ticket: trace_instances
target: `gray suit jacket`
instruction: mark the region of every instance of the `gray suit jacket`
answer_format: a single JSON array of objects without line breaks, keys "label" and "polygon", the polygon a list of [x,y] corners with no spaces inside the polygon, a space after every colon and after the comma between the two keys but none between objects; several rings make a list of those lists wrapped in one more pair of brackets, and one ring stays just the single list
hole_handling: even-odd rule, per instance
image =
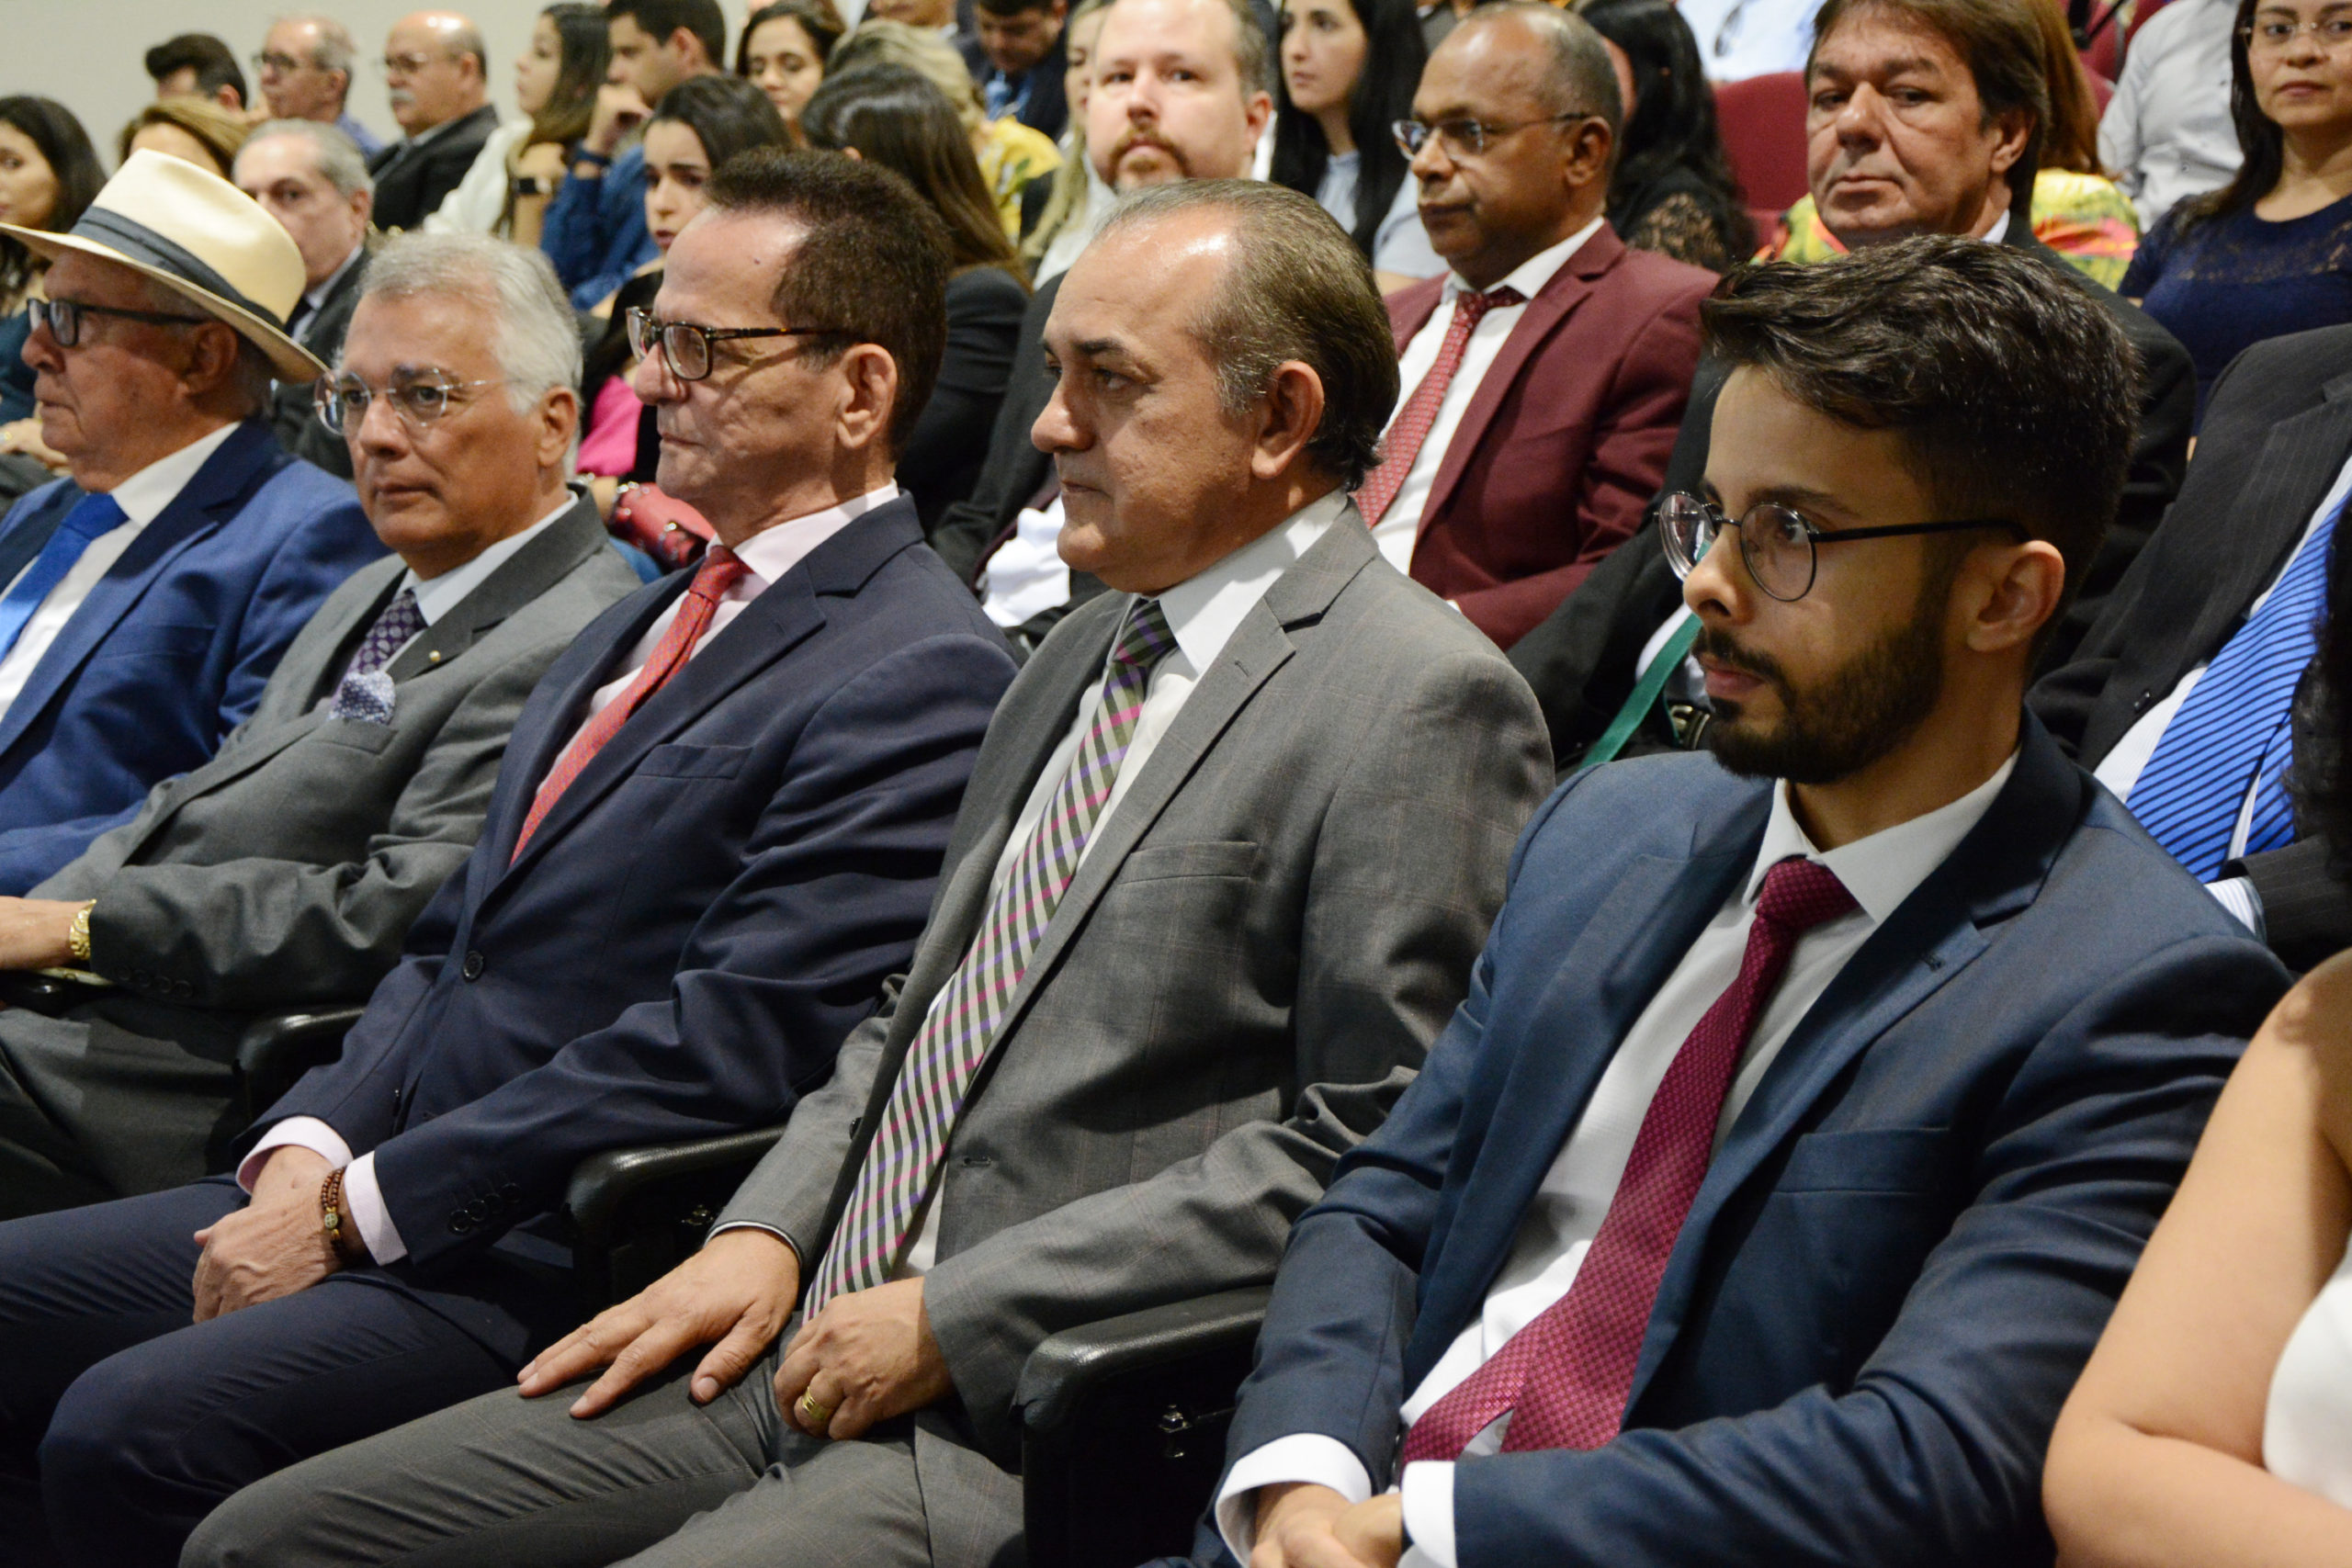
[{"label": "gray suit jacket", "polygon": [[[1352,508],[1247,615],[1109,819],[1029,964],[992,1051],[951,1135],[939,1194],[940,1240],[924,1300],[969,1425],[956,1431],[1006,1466],[1019,1451],[1018,1378],[1032,1348],[1059,1328],[1272,1278],[1292,1220],[1319,1195],[1337,1156],[1375,1129],[1458,1000],[1501,897],[1509,851],[1551,780],[1547,741],[1532,694],[1492,645],[1456,613],[1381,560]],[[911,970],[843,1045],[832,1081],[797,1105],[783,1139],[741,1187],[722,1218],[780,1229],[813,1269],[923,1013],[970,944],[1013,820],[1104,660],[1133,598],[1113,592],[1072,613],[1024,667],[989,728]],[[932,1421],[917,1441],[935,1549],[953,1562],[954,1495],[987,1480]]]},{"label": "gray suit jacket", "polygon": [[137,995],[209,1009],[257,1010],[365,998],[396,960],[407,928],[475,844],[511,728],[537,681],[591,619],[639,586],[634,573],[610,547],[593,504],[582,499],[405,647],[387,669],[396,685],[390,725],[331,718],[323,703],[405,570],[398,557],[362,569],[332,595],[289,647],[251,717],[207,764],[155,786],[137,818],[96,840],[85,854],[33,892],[44,898],[92,899],[92,964],[98,973]]}]

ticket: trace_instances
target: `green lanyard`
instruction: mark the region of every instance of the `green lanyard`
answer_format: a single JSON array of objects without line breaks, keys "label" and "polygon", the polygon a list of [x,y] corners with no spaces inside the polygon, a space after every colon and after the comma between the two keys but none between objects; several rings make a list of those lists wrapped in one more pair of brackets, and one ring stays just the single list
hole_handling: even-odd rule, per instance
[{"label": "green lanyard", "polygon": [[1688,655],[1702,626],[1699,617],[1693,615],[1666,641],[1605,732],[1586,753],[1577,765],[1577,771],[1613,760],[1628,741],[1653,704],[1658,700],[1668,680]]}]

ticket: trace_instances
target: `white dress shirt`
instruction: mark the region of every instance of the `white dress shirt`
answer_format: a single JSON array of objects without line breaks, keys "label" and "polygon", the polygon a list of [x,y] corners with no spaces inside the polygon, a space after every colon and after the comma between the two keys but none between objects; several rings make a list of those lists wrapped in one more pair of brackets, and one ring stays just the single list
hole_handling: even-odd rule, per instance
[{"label": "white dress shirt", "polygon": [[982,609],[994,624],[1005,628],[1017,627],[1037,615],[1067,602],[1069,597],[1069,569],[1058,555],[1057,541],[1066,515],[1059,491],[1044,508],[1026,507],[1018,514],[1013,532],[989,558],[981,576]]},{"label": "white dress shirt", "polygon": [[[355,1159],[347,1143],[325,1121],[294,1116],[271,1130],[239,1166],[238,1183],[250,1193],[268,1154],[288,1144],[311,1149],[345,1171],[344,1197],[350,1216],[375,1263],[389,1264],[405,1256],[407,1247],[390,1214],[374,1171],[373,1151]],[[836,532],[899,494],[895,483],[888,483],[861,498],[765,529],[735,550],[749,570],[722,598],[708,627],[687,656],[696,656],[759,594]],[[615,675],[590,698],[589,718],[619,695],[647,661],[687,597],[681,592],[647,630]],[[574,504],[568,495],[563,506],[523,535],[492,548],[511,551]],[[455,599],[444,599],[440,614],[455,604]]]},{"label": "white dress shirt", "polygon": [[1768,73],[1804,71],[1813,43],[1813,20],[1819,0],[1680,0],[1677,8],[1690,27],[1697,43],[1702,70],[1711,82],[1731,82]]},{"label": "white dress shirt", "polygon": [[2231,44],[2236,7],[2232,0],[2172,0],[2133,36],[2112,98],[2100,119],[2098,141],[2101,164],[2118,171],[2121,187],[2134,199],[2143,229],[2150,229],[2180,199],[2225,186],[2240,167],[2241,154],[2230,109],[2232,82]]},{"label": "white dress shirt", "polygon": [[[1408,571],[1422,514],[1438,473],[1470,403],[1526,309],[1523,304],[1488,308],[1471,332],[1461,362],[1442,398],[1435,419],[1395,498],[1373,531],[1374,541],[1386,559],[1400,571]],[[1401,396],[1396,413],[1400,413],[1436,363],[1461,294],[1476,291],[1458,276],[1449,272],[1431,316],[1407,344],[1399,361]],[[1602,225],[1598,218],[1568,238],[1530,258],[1495,286],[1514,288],[1528,300],[1533,299]]]},{"label": "white dress shirt", "polygon": [[[1776,786],[1770,818],[1752,870],[1696,940],[1624,1036],[1521,1219],[1512,1252],[1487,1292],[1482,1315],[1461,1333],[1405,1401],[1398,1416],[1403,1430],[1466,1379],[1508,1341],[1566,1295],[1616,1192],[1652,1098],[1693,1028],[1738,976],[1766,874],[1781,860],[1797,855],[1827,866],[1852,895],[1859,908],[1805,932],[1754,1029],[1719,1115],[1715,1137],[1719,1148],[1785,1042],[1851,956],[1975,827],[2015,770],[2016,754],[1969,794],[1934,811],[1838,849],[1822,852],[1812,844],[1790,807],[1786,783]],[[1254,1540],[1256,1489],[1286,1482],[1319,1483],[1359,1503],[1371,1495],[1369,1476],[1351,1450],[1329,1437],[1300,1433],[1261,1447],[1236,1463],[1216,1503],[1219,1531],[1238,1560],[1246,1563]],[[1414,1544],[1402,1568],[1455,1568],[1452,1461],[1426,1461],[1406,1466],[1401,1486],[1408,1532]],[[1467,1445],[1465,1458],[1498,1453],[1510,1419],[1508,1412]]]},{"label": "white dress shirt", "polygon": [[[110,492],[128,520],[92,540],[28,619],[17,641],[0,661],[0,716],[4,716],[29,680],[40,660],[83,603],[148,525],[172,503],[214,453],[229,440],[239,426],[232,423],[202,437],[126,478]],[[19,579],[38,563],[38,556],[17,573]]]}]

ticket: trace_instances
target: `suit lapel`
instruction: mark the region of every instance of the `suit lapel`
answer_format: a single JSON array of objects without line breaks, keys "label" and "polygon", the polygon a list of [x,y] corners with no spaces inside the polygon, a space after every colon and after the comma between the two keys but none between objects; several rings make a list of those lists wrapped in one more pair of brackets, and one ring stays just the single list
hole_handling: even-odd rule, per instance
[{"label": "suit lapel", "polygon": [[503,563],[441,617],[405,645],[386,669],[396,682],[404,682],[428,669],[460,657],[479,638],[548,591],[606,544],[606,536],[591,500],[582,495],[540,535]]},{"label": "suit lapel", "polygon": [[86,494],[68,479],[47,505],[28,510],[0,540],[0,593],[4,592],[38,556],[72,510]]},{"label": "suit lapel", "polygon": [[2183,671],[2213,656],[2245,617],[2249,606],[2277,575],[2340,472],[2352,444],[2352,374],[2327,383],[2322,403],[2272,427],[2232,517],[2229,549],[2209,566],[2222,575],[2224,591],[2208,594],[2192,635],[2179,642]]}]

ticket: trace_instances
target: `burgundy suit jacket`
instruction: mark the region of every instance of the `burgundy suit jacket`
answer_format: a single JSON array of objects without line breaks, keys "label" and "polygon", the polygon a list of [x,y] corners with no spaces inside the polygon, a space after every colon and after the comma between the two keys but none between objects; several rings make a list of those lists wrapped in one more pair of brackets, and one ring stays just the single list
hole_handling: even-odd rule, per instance
[{"label": "burgundy suit jacket", "polygon": [[[1458,606],[1505,649],[1544,619],[1635,526],[1660,482],[1683,415],[1699,355],[1698,307],[1718,281],[1713,273],[1628,246],[1605,222],[1526,307],[1469,406],[1443,457],[1420,520],[1409,574]],[[1442,276],[1398,291],[1386,300],[1399,355],[1439,307]]]}]

